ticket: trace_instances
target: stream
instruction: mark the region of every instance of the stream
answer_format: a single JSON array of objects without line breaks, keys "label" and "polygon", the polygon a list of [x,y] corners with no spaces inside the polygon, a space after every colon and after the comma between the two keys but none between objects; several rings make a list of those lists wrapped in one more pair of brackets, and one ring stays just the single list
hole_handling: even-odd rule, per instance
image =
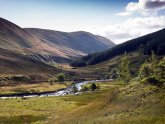
[{"label": "stream", "polygon": [[[105,80],[97,80],[85,81],[79,82],[69,86],[66,88],[55,91],[46,92],[36,93],[28,93],[16,94],[6,95],[2,95],[1,94],[0,99],[13,98],[23,98],[38,97],[42,97],[57,96],[62,96],[70,94],[77,95],[82,93],[81,90],[83,86],[84,85],[88,83],[99,82],[105,82],[112,81],[112,79],[109,79]],[[78,92],[75,93],[73,90],[74,87],[76,87],[78,91]]]}]

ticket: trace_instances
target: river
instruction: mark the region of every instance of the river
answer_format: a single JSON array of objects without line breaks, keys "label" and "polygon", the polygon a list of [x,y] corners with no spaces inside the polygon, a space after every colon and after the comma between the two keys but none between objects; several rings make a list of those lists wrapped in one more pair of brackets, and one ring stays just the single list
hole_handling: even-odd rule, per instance
[{"label": "river", "polygon": [[[88,83],[99,82],[103,82],[112,81],[112,79],[109,79],[105,80],[98,80],[84,81],[76,83],[67,87],[68,88],[61,89],[57,91],[44,92],[40,93],[28,93],[16,94],[6,95],[0,96],[0,99],[13,98],[23,98],[38,97],[42,97],[57,96],[62,96],[70,94],[77,95],[82,93],[81,90],[83,86],[84,85]],[[79,91],[75,93],[73,90],[74,87],[77,87],[75,88]]]}]

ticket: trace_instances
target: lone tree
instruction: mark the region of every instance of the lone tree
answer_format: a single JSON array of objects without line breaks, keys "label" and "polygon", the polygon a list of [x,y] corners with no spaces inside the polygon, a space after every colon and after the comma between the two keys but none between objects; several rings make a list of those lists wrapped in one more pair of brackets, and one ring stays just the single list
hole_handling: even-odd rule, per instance
[{"label": "lone tree", "polygon": [[48,81],[50,85],[53,85],[54,82],[53,78],[50,78]]},{"label": "lone tree", "polygon": [[65,81],[65,76],[62,72],[61,74],[59,74],[58,73],[57,78],[60,83]]},{"label": "lone tree", "polygon": [[130,72],[128,65],[129,67],[129,61],[126,53],[126,51],[124,55],[121,59],[121,62],[118,67],[119,78],[122,80],[123,80],[123,81],[126,85],[130,80],[130,75],[131,77]]},{"label": "lone tree", "polygon": [[92,85],[90,87],[93,92],[96,88],[97,90],[97,87],[95,83],[92,83]]}]

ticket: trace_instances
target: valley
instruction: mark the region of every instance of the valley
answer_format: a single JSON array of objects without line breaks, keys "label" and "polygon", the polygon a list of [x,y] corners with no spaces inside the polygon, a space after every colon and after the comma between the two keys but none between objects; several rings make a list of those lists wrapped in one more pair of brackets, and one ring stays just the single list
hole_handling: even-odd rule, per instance
[{"label": "valley", "polygon": [[165,48],[164,42],[165,38],[165,29],[160,30],[125,42],[117,45],[107,38],[84,31],[67,32],[57,31],[47,29],[33,28],[22,28],[11,22],[0,17],[0,124],[101,124],[163,124],[165,120]]}]

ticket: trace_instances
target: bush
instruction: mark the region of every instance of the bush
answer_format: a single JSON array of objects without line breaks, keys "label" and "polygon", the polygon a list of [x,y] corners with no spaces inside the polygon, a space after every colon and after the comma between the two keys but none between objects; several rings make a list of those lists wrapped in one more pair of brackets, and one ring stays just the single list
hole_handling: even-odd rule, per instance
[{"label": "bush", "polygon": [[22,75],[13,75],[15,76],[11,76],[10,75],[9,80],[18,81],[30,81],[30,78],[28,76]]},{"label": "bush", "polygon": [[92,85],[90,87],[93,92],[96,88],[97,90],[97,87],[95,83],[92,83]]},{"label": "bush", "polygon": [[50,85],[53,85],[54,81],[53,77],[52,79],[51,77],[48,81]]},{"label": "bush", "polygon": [[81,90],[82,92],[89,91],[89,88],[87,86],[83,86]]},{"label": "bush", "polygon": [[155,77],[148,77],[150,78],[145,78],[140,82],[147,84],[155,85],[158,86],[162,86],[163,84],[164,83]]},{"label": "bush", "polygon": [[57,78],[60,83],[65,81],[65,76],[62,72],[61,74],[59,74],[58,73]]}]

